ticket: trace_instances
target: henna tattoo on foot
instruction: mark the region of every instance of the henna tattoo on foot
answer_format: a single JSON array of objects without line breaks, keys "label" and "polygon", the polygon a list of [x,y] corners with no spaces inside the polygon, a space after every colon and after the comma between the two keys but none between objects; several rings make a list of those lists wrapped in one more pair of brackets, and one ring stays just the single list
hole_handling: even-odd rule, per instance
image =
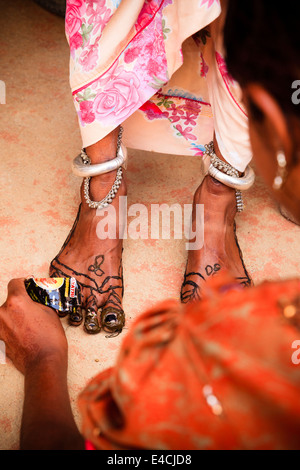
[{"label": "henna tattoo on foot", "polygon": [[[206,282],[205,276],[200,273],[196,272],[191,272],[189,273],[185,272],[184,276],[184,280],[182,284],[181,291],[181,303],[187,303],[193,301],[201,300],[201,292],[200,285],[196,282],[197,278]],[[211,276],[216,274],[222,269],[221,265],[217,263],[213,266],[209,265],[206,266],[205,271],[207,277],[211,277]],[[193,275],[196,279],[194,280],[192,279]]]},{"label": "henna tattoo on foot", "polygon": [[[101,277],[104,273],[105,272],[101,269],[101,265],[102,265],[104,261],[104,256],[102,255],[96,256],[94,264],[90,265],[88,269],[88,271],[92,272],[98,276]],[[99,263],[99,259],[101,260],[100,265]]]},{"label": "henna tattoo on foot", "polygon": [[[93,263],[87,269],[88,273],[81,272],[66,264],[59,260],[61,256],[74,234],[79,219],[81,208],[80,204],[76,219],[72,228],[62,248],[57,256],[52,261],[50,267],[51,273],[51,277],[75,277],[83,293],[84,306],[86,313],[85,330],[89,333],[94,334],[107,327],[105,314],[101,316],[103,325],[99,325],[98,318],[98,309],[105,310],[110,308],[109,325],[109,332],[119,334],[122,330],[125,323],[125,315],[122,306],[122,300],[124,292],[122,257],[121,257],[117,275],[110,276],[106,276],[104,268],[105,260],[105,255],[101,254],[95,256]],[[98,306],[97,299],[100,296],[108,296],[102,306]]]},{"label": "henna tattoo on foot", "polygon": [[[213,265],[206,265],[205,270],[206,277],[199,272],[185,272],[180,295],[182,303],[187,303],[193,301],[197,301],[201,300],[201,291],[200,284],[198,284],[197,279],[201,284],[201,280],[205,282],[210,276],[215,275],[222,270],[222,266],[217,263]],[[243,288],[248,288],[253,286],[253,282],[246,268],[244,261],[242,252],[237,238],[236,229],[236,225],[234,222],[234,232],[236,244],[238,248],[240,257],[243,267],[246,276],[236,277],[235,279]]]}]

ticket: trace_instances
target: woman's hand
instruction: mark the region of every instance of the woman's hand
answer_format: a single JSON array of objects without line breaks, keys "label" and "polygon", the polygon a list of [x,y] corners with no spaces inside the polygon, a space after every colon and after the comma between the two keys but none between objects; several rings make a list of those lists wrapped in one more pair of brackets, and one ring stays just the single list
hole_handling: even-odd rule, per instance
[{"label": "woman's hand", "polygon": [[61,365],[67,365],[67,340],[60,320],[55,312],[50,308],[32,301],[26,291],[24,283],[24,279],[11,280],[8,286],[8,293],[7,300],[0,309],[0,339],[4,341],[7,355],[12,361],[16,368],[24,374],[33,366],[38,362],[51,360],[53,359],[61,361]]}]

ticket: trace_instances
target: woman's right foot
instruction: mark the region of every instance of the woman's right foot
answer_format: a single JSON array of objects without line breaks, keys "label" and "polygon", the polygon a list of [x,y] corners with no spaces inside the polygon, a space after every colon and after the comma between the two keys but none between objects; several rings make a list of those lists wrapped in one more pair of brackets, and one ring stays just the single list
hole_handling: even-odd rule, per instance
[{"label": "woman's right foot", "polygon": [[[126,183],[123,176],[121,185],[115,198],[111,204],[115,208],[116,218],[116,239],[108,238],[104,240],[98,238],[97,228],[100,218],[96,209],[91,209],[85,201],[82,186],[81,195],[82,200],[74,226],[61,250],[50,264],[50,277],[75,277],[81,286],[82,292],[83,307],[86,311],[85,324],[86,331],[91,334],[98,333],[101,328],[111,333],[118,333],[122,330],[125,321],[122,306],[123,291],[122,240],[119,236],[119,196],[126,196]],[[111,188],[116,178],[116,172],[112,172],[91,179],[90,184],[91,199],[99,201],[105,197]],[[98,308],[101,312],[99,319]]]}]

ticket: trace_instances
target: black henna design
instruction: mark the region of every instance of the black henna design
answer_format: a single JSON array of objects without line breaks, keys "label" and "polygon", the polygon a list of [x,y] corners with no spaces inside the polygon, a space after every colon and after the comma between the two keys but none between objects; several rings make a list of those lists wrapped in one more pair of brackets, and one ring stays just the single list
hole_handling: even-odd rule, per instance
[{"label": "black henna design", "polygon": [[[200,286],[194,281],[190,279],[193,276],[197,276],[201,278],[201,279],[205,281],[205,279],[203,275],[199,273],[193,272],[186,274],[185,272],[184,279],[181,289],[181,302],[184,303],[188,303],[188,302],[201,299],[200,294]],[[187,288],[186,290],[184,289]]]},{"label": "black henna design", "polygon": [[253,283],[250,277],[238,277],[235,279],[239,281],[239,284],[243,285],[245,287],[250,287],[254,284]]},{"label": "black henna design", "polygon": [[[191,279],[192,276],[197,276],[204,281],[206,281],[205,277],[201,273],[193,272],[188,273],[186,271],[184,275],[184,280],[182,284],[181,291],[181,303],[187,303],[193,301],[201,300],[201,290],[200,286],[196,281]],[[243,267],[246,276],[236,277],[236,281],[245,288],[253,287],[253,282],[246,268],[244,261],[242,252],[237,238],[236,229],[236,223],[234,223],[234,232],[236,244],[238,248],[240,257]],[[207,277],[217,274],[223,267],[219,264],[215,264],[214,266],[208,265],[206,266],[205,271]]]},{"label": "black henna design", "polygon": [[[93,334],[99,333],[102,329],[110,334],[106,337],[114,337],[121,333],[125,324],[125,315],[122,306],[122,301],[124,290],[122,256],[121,257],[117,276],[105,276],[105,271],[101,268],[105,261],[105,256],[101,254],[95,257],[94,261],[88,268],[88,274],[84,274],[61,262],[59,258],[71,240],[77,226],[79,220],[81,209],[81,204],[80,204],[76,219],[70,232],[58,255],[52,261],[50,267],[50,271],[52,271],[51,277],[75,277],[82,290],[83,307],[86,309],[86,317],[84,327],[88,333]],[[97,301],[97,296],[108,294],[105,304],[99,305]],[[100,319],[101,326],[99,325],[97,317],[99,307],[101,308]],[[97,277],[94,278],[92,274]],[[100,282],[99,278],[102,278]],[[91,312],[94,312],[92,316]]]},{"label": "black henna design", "polygon": [[254,284],[247,270],[243,257],[242,251],[239,244],[236,231],[237,231],[236,223],[234,221],[234,232],[236,244],[238,248],[240,257],[243,267],[245,273],[245,277],[241,277],[236,279],[242,281],[239,283],[245,286],[243,287],[252,287]]},{"label": "black henna design", "polygon": [[[102,255],[100,255],[95,258],[95,262],[90,267],[89,265],[88,271],[93,272],[97,276],[101,277],[104,273],[105,272],[101,269],[101,265],[102,265],[104,261],[104,256]],[[100,265],[98,261],[98,260],[100,259],[101,260]]]},{"label": "black henna design", "polygon": [[[80,285],[82,290],[85,290],[89,292],[85,299],[85,304],[86,308],[91,308],[97,311],[98,310],[96,294],[101,295],[109,293],[108,299],[105,305],[109,303],[113,304],[121,310],[123,311],[121,305],[124,292],[122,260],[120,260],[120,264],[117,276],[109,276],[105,277],[101,284],[98,284],[96,279],[87,274],[81,273],[61,262],[59,259],[61,255],[70,241],[75,231],[79,220],[81,209],[81,204],[80,204],[76,218],[72,228],[58,255],[52,260],[50,267],[52,271],[51,277],[75,277]],[[93,264],[89,266],[88,271],[95,274],[98,277],[102,277],[105,273],[102,268],[101,268],[105,260],[104,254],[96,256]],[[121,293],[119,296],[117,290],[121,289]]]},{"label": "black henna design", "polygon": [[[102,295],[105,294],[110,293],[109,299],[112,294],[113,294],[115,301],[117,298],[118,305],[119,307],[121,303],[120,296],[116,292],[116,290],[121,289],[122,296],[124,291],[123,279],[123,275],[111,276],[107,276],[100,285],[99,285],[95,279],[88,275],[83,273],[79,272],[72,268],[59,261],[58,256],[52,261],[51,266],[54,270],[54,271],[51,277],[56,277],[59,275],[65,277],[76,277],[76,278],[82,289],[85,289],[89,291],[89,296],[84,300],[88,307],[97,309],[96,294]],[[93,266],[98,265],[96,260],[103,257],[103,263],[105,259],[103,255],[98,255],[95,259]],[[91,281],[92,285],[87,284],[87,280]],[[105,303],[107,304],[109,300]],[[84,282],[82,278],[85,280]],[[120,267],[119,272],[120,274]]]}]

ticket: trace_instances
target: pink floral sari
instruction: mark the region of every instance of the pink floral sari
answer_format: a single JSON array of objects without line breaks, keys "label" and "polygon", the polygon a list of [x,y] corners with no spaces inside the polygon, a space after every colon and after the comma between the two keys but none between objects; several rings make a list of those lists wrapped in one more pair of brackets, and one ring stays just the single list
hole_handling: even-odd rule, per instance
[{"label": "pink floral sari", "polygon": [[249,142],[248,120],[241,103],[240,89],[227,72],[222,45],[222,26],[226,12],[219,0],[67,0],[66,32],[70,47],[70,82],[84,147],[94,144],[122,123],[124,130],[124,143],[129,147],[171,154],[202,156],[205,144],[212,140],[214,131],[221,151],[228,161],[242,172],[252,158]]}]

